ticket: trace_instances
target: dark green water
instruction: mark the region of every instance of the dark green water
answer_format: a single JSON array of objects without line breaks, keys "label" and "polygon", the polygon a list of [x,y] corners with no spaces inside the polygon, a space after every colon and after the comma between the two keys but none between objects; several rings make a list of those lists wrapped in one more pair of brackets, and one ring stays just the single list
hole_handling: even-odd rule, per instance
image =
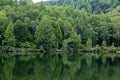
[{"label": "dark green water", "polygon": [[[37,54],[19,55],[5,55],[1,54],[0,57],[0,80],[120,80],[120,57],[116,57],[104,56],[103,57],[97,56],[93,56],[89,54],[84,55],[78,54],[71,55],[65,54],[49,54],[43,55]],[[113,56],[112,54],[111,56]]]}]

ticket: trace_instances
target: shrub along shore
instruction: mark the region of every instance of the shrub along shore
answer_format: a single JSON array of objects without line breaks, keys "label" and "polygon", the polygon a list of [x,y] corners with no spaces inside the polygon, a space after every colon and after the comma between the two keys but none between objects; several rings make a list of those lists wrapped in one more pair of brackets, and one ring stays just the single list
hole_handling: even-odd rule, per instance
[{"label": "shrub along shore", "polygon": [[[118,47],[113,46],[115,45],[109,46],[101,46],[97,45],[94,47],[82,47],[81,49],[75,50],[73,48],[69,47],[65,50],[66,49],[62,50],[64,49],[58,49],[51,51],[50,51],[47,53],[54,52],[62,53],[60,52],[74,53],[78,52],[87,53],[93,53],[97,54],[95,53],[100,54],[98,53],[102,54],[100,53],[107,53],[105,54],[109,53],[116,54],[116,53],[120,53],[120,48]],[[45,53],[48,52],[43,49],[45,48],[32,48],[34,47],[30,48],[26,47],[27,48],[23,47],[19,48],[11,47],[0,47],[0,52],[3,53],[1,52],[9,53],[10,52],[11,53],[24,52],[28,53],[26,52],[40,52]]]}]

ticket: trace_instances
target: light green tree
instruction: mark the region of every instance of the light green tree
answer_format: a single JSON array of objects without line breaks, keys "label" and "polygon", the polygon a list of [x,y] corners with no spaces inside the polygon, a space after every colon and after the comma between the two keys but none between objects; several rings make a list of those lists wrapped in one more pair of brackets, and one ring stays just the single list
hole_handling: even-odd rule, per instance
[{"label": "light green tree", "polygon": [[8,24],[8,19],[5,13],[1,12],[0,13],[0,45],[2,45],[2,42],[4,37],[4,33]]},{"label": "light green tree", "polygon": [[16,38],[15,40],[14,31],[14,26],[11,20],[8,25],[6,31],[5,29],[4,38],[5,38],[3,42],[4,45],[11,46],[15,46]]},{"label": "light green tree", "polygon": [[92,41],[89,37],[86,43],[87,48],[92,48]]},{"label": "light green tree", "polygon": [[51,51],[52,49],[56,49],[58,46],[57,40],[55,35],[54,32],[53,27],[52,29],[50,18],[48,16],[44,16],[37,27],[36,26],[35,39],[36,44],[38,47],[42,47],[47,51]]},{"label": "light green tree", "polygon": [[74,51],[76,51],[80,49],[81,47],[81,39],[80,35],[77,34],[73,28],[72,29],[70,33],[70,35],[68,39],[68,43],[69,47],[73,48]]},{"label": "light green tree", "polygon": [[60,48],[61,48],[63,40],[61,39],[63,38],[60,26],[58,22],[56,22],[56,27],[54,29],[57,40],[59,47]]}]

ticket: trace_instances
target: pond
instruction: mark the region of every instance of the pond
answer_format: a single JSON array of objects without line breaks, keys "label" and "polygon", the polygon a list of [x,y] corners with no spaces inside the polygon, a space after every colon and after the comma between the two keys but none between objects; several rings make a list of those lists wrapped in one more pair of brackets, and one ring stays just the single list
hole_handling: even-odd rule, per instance
[{"label": "pond", "polygon": [[68,54],[64,53],[58,54],[51,54],[31,53],[28,53],[24,54],[1,54],[0,57],[0,80],[119,80],[120,78],[120,57],[113,54],[112,54],[109,56],[106,55],[106,56],[90,54],[80,54],[82,53]]}]

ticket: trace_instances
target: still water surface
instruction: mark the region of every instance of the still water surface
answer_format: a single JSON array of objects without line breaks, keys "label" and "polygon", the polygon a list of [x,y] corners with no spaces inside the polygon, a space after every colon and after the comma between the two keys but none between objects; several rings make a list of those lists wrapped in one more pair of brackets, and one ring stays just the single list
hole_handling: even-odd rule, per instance
[{"label": "still water surface", "polygon": [[74,55],[62,53],[63,54],[36,54],[18,55],[6,55],[1,54],[0,57],[0,80],[120,80],[120,57],[116,56],[112,57],[108,56],[98,56],[87,54],[74,54]]}]

